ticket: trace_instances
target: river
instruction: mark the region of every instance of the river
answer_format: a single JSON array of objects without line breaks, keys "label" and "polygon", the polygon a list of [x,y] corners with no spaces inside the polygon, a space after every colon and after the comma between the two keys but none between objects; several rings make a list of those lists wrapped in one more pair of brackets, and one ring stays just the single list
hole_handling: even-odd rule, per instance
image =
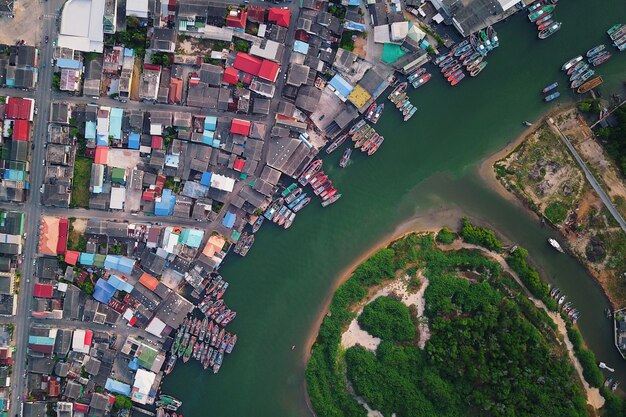
[{"label": "river", "polygon": [[[561,287],[582,314],[579,324],[585,339],[599,359],[616,368],[617,376],[626,381],[626,365],[613,346],[611,325],[602,312],[609,305],[597,285],[572,257],[557,254],[546,245],[546,239],[555,233],[542,227],[536,217],[489,189],[476,172],[480,161],[500,149],[523,131],[522,120],[534,121],[551,107],[542,102],[539,92],[544,86],[556,80],[564,86],[566,79],[559,71],[563,62],[601,42],[609,43],[604,31],[615,23],[626,20],[626,2],[567,0],[559,3],[554,16],[564,24],[559,33],[545,41],[538,41],[534,27],[522,12],[497,26],[501,46],[488,57],[489,66],[475,79],[464,80],[457,88],[450,88],[438,73],[423,89],[411,93],[411,100],[420,109],[409,123],[402,123],[397,111],[388,106],[376,128],[387,139],[375,156],[370,158],[355,154],[350,166],[342,171],[337,165],[341,150],[325,160],[326,170],[345,196],[327,210],[313,203],[299,214],[290,230],[286,231],[269,224],[264,225],[246,259],[229,258],[220,273],[231,283],[225,301],[240,314],[228,328],[239,335],[239,342],[217,376],[203,372],[197,363],[179,364],[165,382],[163,390],[184,400],[183,413],[189,417],[213,416],[226,417],[293,417],[310,415],[305,401],[304,378],[306,342],[340,274],[364,253],[415,217],[453,208],[493,226],[509,240],[528,248],[533,260],[547,278]],[[598,70],[605,79],[603,94],[620,87],[624,78],[626,54],[616,54]],[[561,86],[561,103],[573,99]]]}]

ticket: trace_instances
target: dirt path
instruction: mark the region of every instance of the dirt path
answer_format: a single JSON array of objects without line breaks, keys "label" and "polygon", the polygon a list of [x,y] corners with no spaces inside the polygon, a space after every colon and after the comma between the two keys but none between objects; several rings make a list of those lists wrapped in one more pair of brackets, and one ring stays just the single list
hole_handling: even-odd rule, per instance
[{"label": "dirt path", "polygon": [[510,269],[502,255],[496,254],[481,247],[476,245],[470,244],[458,240],[450,245],[439,245],[440,249],[445,250],[474,249],[479,250],[488,257],[498,262],[504,271],[510,274],[525,292],[529,300],[534,303],[536,307],[544,310],[553,320],[557,325],[559,333],[563,336],[570,360],[572,361],[585,390],[588,404],[598,410],[604,405],[605,400],[600,393],[599,389],[591,387],[585,379],[583,375],[583,369],[575,355],[573,350],[573,346],[568,337],[565,322],[559,314],[548,310],[543,302],[533,297],[522,282],[516,272]]}]

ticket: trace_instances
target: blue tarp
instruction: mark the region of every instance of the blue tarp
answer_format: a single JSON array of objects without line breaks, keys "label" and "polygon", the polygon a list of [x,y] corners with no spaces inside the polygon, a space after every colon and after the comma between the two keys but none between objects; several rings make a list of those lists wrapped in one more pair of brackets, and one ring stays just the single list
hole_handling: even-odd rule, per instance
[{"label": "blue tarp", "polygon": [[58,58],[56,62],[56,63],[59,68],[63,68],[74,69],[76,70],[81,68],[81,64],[80,61],[70,59],[62,58]]},{"label": "blue tarp", "polygon": [[355,88],[337,73],[330,81],[329,83],[338,93],[344,97],[347,97],[352,91]]},{"label": "blue tarp", "polygon": [[131,386],[122,382],[108,378],[105,385],[105,389],[112,393],[121,394],[126,396],[130,396],[131,390]]},{"label": "blue tarp", "polygon": [[95,258],[95,254],[83,253],[81,253],[79,257],[79,263],[83,265],[87,265],[90,266],[94,265]]},{"label": "blue tarp", "polygon": [[131,370],[135,370],[139,369],[138,361],[137,357],[136,357],[129,361],[128,365]]},{"label": "blue tarp", "polygon": [[204,129],[207,130],[213,131],[216,130],[217,121],[217,117],[213,116],[207,116],[205,119],[204,125]]},{"label": "blue tarp", "polygon": [[223,221],[223,225],[228,228],[232,228],[234,225],[236,219],[236,215],[233,213],[229,211],[228,211],[225,216]]},{"label": "blue tarp", "polygon": [[308,53],[309,45],[308,43],[303,42],[299,40],[295,40],[294,42],[293,49],[295,52],[298,52],[305,55]]},{"label": "blue tarp", "polygon": [[116,275],[110,275],[108,281],[110,285],[111,285],[118,290],[120,290],[128,293],[132,292],[132,291],[134,287],[130,284]]},{"label": "blue tarp", "polygon": [[348,0],[348,6],[360,6],[360,0]]},{"label": "blue tarp", "polygon": [[118,140],[121,139],[121,130],[122,126],[123,110],[120,108],[112,108],[110,113],[109,128],[109,133],[113,138]]},{"label": "blue tarp", "polygon": [[344,27],[348,30],[354,31],[365,32],[366,28],[364,24],[351,21],[347,21],[344,23]]},{"label": "blue tarp", "polygon": [[96,122],[92,121],[87,121],[85,127],[85,138],[88,139],[95,139],[96,137]]},{"label": "blue tarp", "polygon": [[211,182],[212,174],[211,172],[204,172],[202,175],[200,182],[200,184],[206,186],[210,186]]},{"label": "blue tarp", "polygon": [[140,135],[137,133],[131,133],[129,134],[128,143],[128,148],[131,149],[139,149],[140,147]]},{"label": "blue tarp", "polygon": [[116,290],[111,284],[104,279],[100,278],[96,283],[95,288],[93,295],[93,298],[100,302],[104,304],[108,304],[108,303],[113,296]]},{"label": "blue tarp", "polygon": [[130,48],[124,48],[124,56],[127,57],[132,57],[136,54],[134,54],[134,49]]}]

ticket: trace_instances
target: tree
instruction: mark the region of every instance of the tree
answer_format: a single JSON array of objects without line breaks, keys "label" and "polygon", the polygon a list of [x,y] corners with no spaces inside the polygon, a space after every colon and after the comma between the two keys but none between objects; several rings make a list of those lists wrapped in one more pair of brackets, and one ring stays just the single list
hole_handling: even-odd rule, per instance
[{"label": "tree", "polygon": [[247,53],[250,49],[250,45],[247,41],[243,40],[236,40],[234,43],[234,49],[237,51],[241,52],[245,52]]},{"label": "tree", "polygon": [[132,16],[127,16],[126,20],[126,24],[128,29],[135,29],[140,27],[140,21],[138,17],[134,16],[130,15]]},{"label": "tree", "polygon": [[151,63],[155,65],[160,65],[164,67],[169,67],[170,65],[170,58],[169,54],[161,52],[156,52],[158,53],[154,53],[151,57]]},{"label": "tree", "polygon": [[116,395],[115,398],[114,407],[119,410],[126,409],[130,409],[132,406],[132,401],[127,397],[123,395]]}]

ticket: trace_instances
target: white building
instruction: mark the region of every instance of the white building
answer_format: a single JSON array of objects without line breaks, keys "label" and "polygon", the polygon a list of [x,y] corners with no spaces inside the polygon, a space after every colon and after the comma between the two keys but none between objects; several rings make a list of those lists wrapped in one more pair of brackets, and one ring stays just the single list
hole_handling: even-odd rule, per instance
[{"label": "white building", "polygon": [[58,42],[59,46],[75,50],[86,52],[94,52],[103,53],[103,42],[104,35],[103,24],[103,17],[105,13],[105,2],[102,0],[68,0],[63,7]]}]

